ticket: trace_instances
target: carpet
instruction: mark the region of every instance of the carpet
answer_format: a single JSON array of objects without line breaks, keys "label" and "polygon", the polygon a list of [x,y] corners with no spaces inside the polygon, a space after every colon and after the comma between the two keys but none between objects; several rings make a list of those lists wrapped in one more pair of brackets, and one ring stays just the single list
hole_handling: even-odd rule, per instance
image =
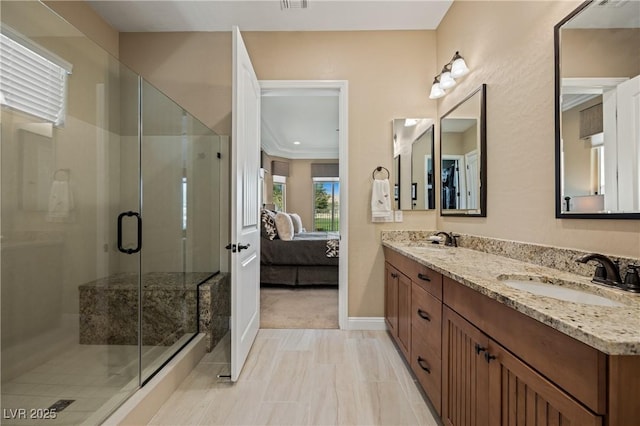
[{"label": "carpet", "polygon": [[261,299],[260,328],[289,329],[338,329],[338,288],[319,288],[297,287],[293,288],[269,287],[262,287],[260,293]]}]

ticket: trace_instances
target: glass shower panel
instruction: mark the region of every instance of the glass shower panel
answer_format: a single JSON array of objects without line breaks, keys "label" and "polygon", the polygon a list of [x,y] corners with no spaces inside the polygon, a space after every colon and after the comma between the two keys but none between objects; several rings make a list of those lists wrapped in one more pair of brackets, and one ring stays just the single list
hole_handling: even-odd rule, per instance
[{"label": "glass shower panel", "polygon": [[147,82],[142,80],[142,143],[141,147],[143,248],[141,273],[142,289],[141,337],[142,341],[142,383],[146,381],[198,332],[198,286],[218,271],[216,250],[219,244],[214,234],[219,227],[213,212],[212,176],[217,169],[216,149],[212,132],[196,120],[178,105]]},{"label": "glass shower panel", "polygon": [[[1,158],[1,297],[2,303],[1,344],[2,424],[23,424],[33,408],[40,418],[28,420],[32,423],[52,423],[51,416],[59,424],[98,424],[139,387],[138,312],[138,274],[139,254],[125,255],[117,250],[116,218],[121,211],[139,211],[138,77],[79,32],[39,2],[4,1],[0,4],[4,39],[3,56],[10,48],[22,52],[2,63]],[[12,101],[8,85],[11,66],[18,77],[43,78],[34,65],[23,68],[22,61],[42,59],[65,69],[64,107],[54,119],[39,115],[38,111]]]}]

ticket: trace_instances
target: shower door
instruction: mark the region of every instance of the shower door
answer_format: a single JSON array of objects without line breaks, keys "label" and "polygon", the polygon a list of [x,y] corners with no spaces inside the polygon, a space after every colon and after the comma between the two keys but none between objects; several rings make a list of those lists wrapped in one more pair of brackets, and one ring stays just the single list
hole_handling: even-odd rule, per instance
[{"label": "shower door", "polygon": [[[218,140],[211,131],[181,107],[142,78],[140,89],[141,97],[140,180],[141,196],[140,203],[141,239],[140,275],[141,281],[140,295],[141,385],[145,382],[198,332],[198,286],[218,270],[218,248],[215,237],[218,227],[217,212],[218,208]],[[128,234],[133,245],[138,238],[137,231]]]},{"label": "shower door", "polygon": [[1,1],[0,141],[0,231],[0,329],[0,412],[2,425],[45,424],[100,424],[147,381],[198,331],[197,307],[198,285],[219,270],[219,137],[39,1]]}]

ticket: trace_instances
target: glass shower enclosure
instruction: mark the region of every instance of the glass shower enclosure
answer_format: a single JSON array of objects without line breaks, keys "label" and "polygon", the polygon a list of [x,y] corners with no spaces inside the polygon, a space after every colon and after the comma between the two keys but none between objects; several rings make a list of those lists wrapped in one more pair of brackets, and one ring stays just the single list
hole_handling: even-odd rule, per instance
[{"label": "glass shower enclosure", "polygon": [[143,385],[198,333],[198,288],[220,270],[219,199],[220,183],[219,136],[38,1],[1,1],[2,34],[2,66],[0,71],[1,135],[1,354],[2,424],[56,423],[61,424],[98,424]]}]

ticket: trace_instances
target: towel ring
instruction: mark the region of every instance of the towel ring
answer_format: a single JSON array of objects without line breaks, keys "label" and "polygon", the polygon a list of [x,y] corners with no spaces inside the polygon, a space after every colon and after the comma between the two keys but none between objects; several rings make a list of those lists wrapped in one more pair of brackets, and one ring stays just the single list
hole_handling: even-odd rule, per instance
[{"label": "towel ring", "polygon": [[374,170],[372,174],[372,177],[375,181],[375,176],[376,172],[381,172],[382,170],[386,171],[387,175],[387,179],[391,178],[390,177],[390,173],[388,169],[382,166],[377,166]]},{"label": "towel ring", "polygon": [[54,172],[53,176],[54,180],[59,181],[69,181],[70,179],[70,170],[68,169],[59,169]]}]

